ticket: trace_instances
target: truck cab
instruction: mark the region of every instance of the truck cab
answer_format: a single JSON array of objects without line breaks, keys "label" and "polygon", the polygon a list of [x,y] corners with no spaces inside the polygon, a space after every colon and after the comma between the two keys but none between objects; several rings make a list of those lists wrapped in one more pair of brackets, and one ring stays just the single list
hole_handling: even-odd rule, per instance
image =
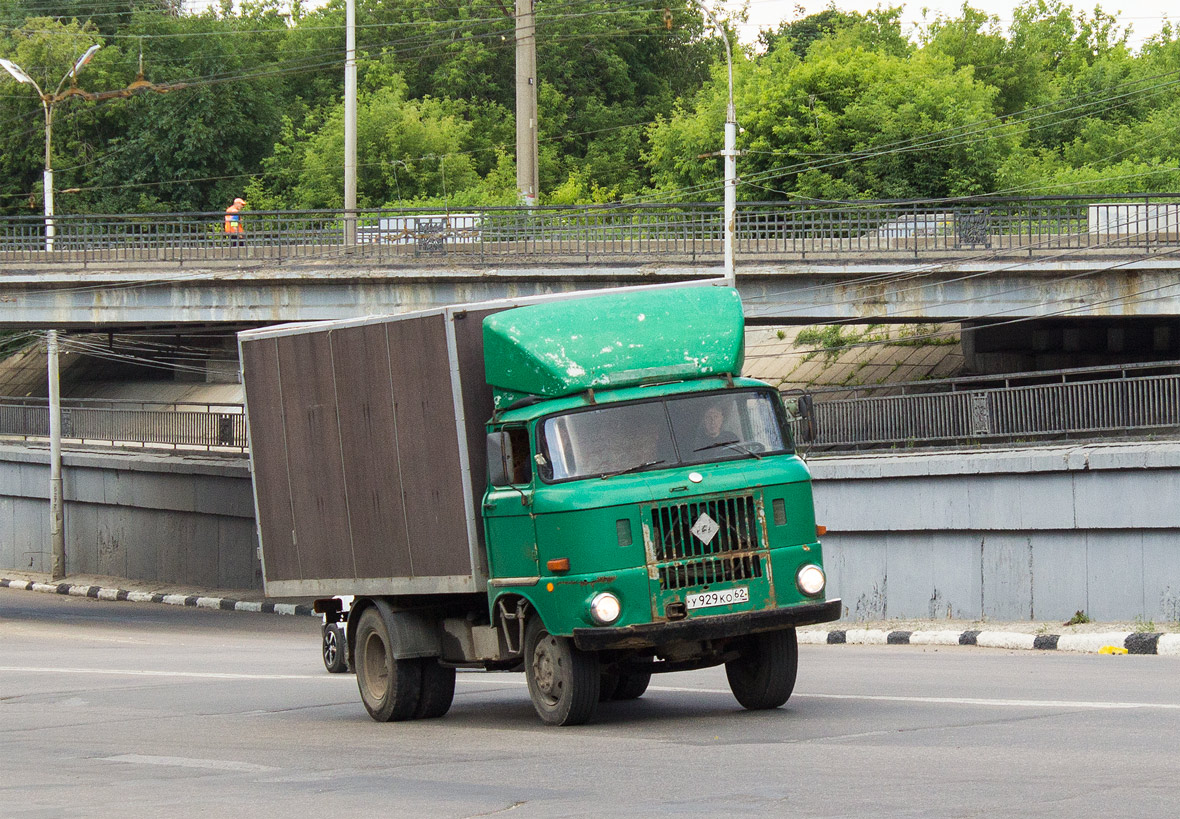
[{"label": "truck cab", "polygon": [[[488,426],[488,487],[482,506],[489,565],[488,593],[494,620],[515,626],[534,703],[543,720],[562,724],[581,721],[599,699],[639,696],[652,673],[724,664],[739,701],[751,708],[778,707],[791,695],[797,660],[794,626],[838,618],[841,602],[824,600],[826,582],[814,516],[809,471],[795,451],[785,407],[777,391],[762,382],[740,378],[742,327],[741,305],[732,289],[704,288],[695,293],[659,291],[610,298],[609,311],[584,303],[519,308],[484,319],[488,379],[497,389],[497,412]],[[553,678],[580,665],[591,666],[583,681]],[[571,311],[598,317],[590,333]],[[580,698],[571,689],[597,682],[597,689]]]}]

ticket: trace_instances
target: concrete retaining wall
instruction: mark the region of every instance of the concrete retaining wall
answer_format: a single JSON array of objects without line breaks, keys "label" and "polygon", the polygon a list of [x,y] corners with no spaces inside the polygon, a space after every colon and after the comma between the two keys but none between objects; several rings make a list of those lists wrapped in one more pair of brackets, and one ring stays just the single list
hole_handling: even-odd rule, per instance
[{"label": "concrete retaining wall", "polygon": [[[212,589],[261,589],[249,468],[245,460],[144,453],[69,453],[62,454],[67,574],[94,574]],[[51,564],[48,518],[48,451],[14,446],[0,448],[0,567],[49,573]]]},{"label": "concrete retaining wall", "polygon": [[1080,609],[1096,620],[1180,620],[1180,444],[1171,442],[1028,448],[997,451],[812,458],[818,521],[830,529],[823,542],[831,592],[845,599],[846,619],[946,617],[995,620],[1068,619]]},{"label": "concrete retaining wall", "polygon": [[[1081,609],[1096,620],[1180,620],[1180,443],[1098,445],[926,454],[893,454],[812,458],[818,521],[830,527],[824,543],[831,592],[845,599],[846,619],[920,618],[1065,620]],[[68,572],[223,589],[261,588],[249,471],[245,460],[140,453],[74,453],[63,456]],[[48,452],[0,446],[0,568],[50,571],[47,498]]]}]

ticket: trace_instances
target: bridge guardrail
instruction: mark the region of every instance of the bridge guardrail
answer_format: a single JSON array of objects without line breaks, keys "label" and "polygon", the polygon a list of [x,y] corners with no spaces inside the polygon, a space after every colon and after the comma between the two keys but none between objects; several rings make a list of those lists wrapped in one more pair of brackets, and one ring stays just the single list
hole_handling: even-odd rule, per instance
[{"label": "bridge guardrail", "polygon": [[1180,361],[1116,367],[1084,368],[1004,376],[967,378],[854,388],[836,388],[813,392],[817,434],[812,446],[818,450],[836,450],[1058,440],[1073,437],[1122,437],[1180,433]]},{"label": "bridge guardrail", "polygon": [[[166,403],[112,400],[63,399],[61,417],[63,441],[87,445],[104,445],[118,447],[189,449],[235,453],[245,453],[247,449],[246,420],[241,404]],[[25,440],[49,439],[49,412],[47,399],[0,397],[0,436]]]},{"label": "bridge guardrail", "polygon": [[[1058,440],[1070,437],[1122,437],[1154,434],[1180,435],[1180,361],[846,388],[819,389],[813,392],[817,438],[809,446],[820,451]],[[240,404],[202,404],[70,399],[62,402],[62,439],[84,444],[202,450],[244,454],[247,450],[246,418]],[[0,437],[37,440],[49,437],[47,399],[0,397]]]},{"label": "bridge guardrail", "polygon": [[[697,259],[722,257],[723,215],[719,202],[518,208],[501,207],[469,208],[453,213],[427,209],[401,208],[363,210],[351,215],[341,211],[247,211],[242,213],[243,234],[224,233],[224,212],[111,215],[67,215],[54,217],[55,237],[47,242],[43,216],[0,217],[0,260],[49,262],[322,257],[345,253],[346,223],[356,222],[357,244],[346,252],[363,257],[428,259],[437,258],[480,259],[528,255],[592,258],[653,253]],[[1138,194],[1122,196],[987,198],[924,201],[790,202],[744,202],[737,211],[735,253],[751,257],[860,253],[912,255],[985,251],[1052,252],[1065,250],[1180,247],[1180,194]]]}]

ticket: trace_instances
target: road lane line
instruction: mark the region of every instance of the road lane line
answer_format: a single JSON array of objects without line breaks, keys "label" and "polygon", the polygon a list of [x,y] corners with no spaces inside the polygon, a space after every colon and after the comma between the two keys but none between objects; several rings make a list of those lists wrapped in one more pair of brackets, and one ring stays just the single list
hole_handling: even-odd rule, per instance
[{"label": "road lane line", "polygon": [[[1149,702],[1005,699],[961,697],[936,697],[809,693],[794,693],[793,699],[820,699],[938,705],[960,705],[1021,708],[1043,708],[1109,710],[1155,709],[1180,711],[1180,703],[1153,703]],[[119,669],[0,666],[0,672],[25,673],[52,673],[142,677],[239,680],[301,680],[334,681],[351,679],[351,675],[317,674],[257,674]],[[489,675],[471,673],[457,676],[456,683],[482,685],[524,686],[528,683],[523,679],[506,679]],[[664,686],[652,686],[647,690],[655,692],[731,695],[730,689]]]},{"label": "road lane line", "polygon": [[0,672],[25,673],[90,674],[97,675],[146,677],[241,680],[329,680],[338,679],[342,675],[318,674],[260,674],[147,670],[127,669],[89,668],[32,667],[0,666]]},{"label": "road lane line", "polygon": [[[942,705],[972,705],[1002,707],[1035,707],[1105,710],[1148,709],[1180,710],[1180,703],[1155,703],[1141,702],[998,699],[958,697],[931,697],[806,693],[794,693],[791,698],[887,702]],[[730,689],[722,689],[664,686],[652,685],[647,690],[656,692],[714,694],[731,695]],[[483,683],[523,686],[527,684],[525,680],[479,679],[460,679],[456,682],[476,684]]]},{"label": "road lane line", "polygon": [[95,761],[117,762],[121,763],[166,766],[237,772],[268,772],[282,769],[269,766],[231,760],[207,759],[166,756],[160,756],[133,754],[125,754],[111,757],[97,757]]},{"label": "road lane line", "polygon": [[924,697],[873,695],[800,693],[792,696],[804,698],[890,702],[922,704],[972,705],[1010,707],[1037,707],[1071,709],[1116,710],[1143,709],[1180,710],[1180,703],[1162,703],[1106,701],[1033,700],[1017,699],[997,699],[958,697]]}]

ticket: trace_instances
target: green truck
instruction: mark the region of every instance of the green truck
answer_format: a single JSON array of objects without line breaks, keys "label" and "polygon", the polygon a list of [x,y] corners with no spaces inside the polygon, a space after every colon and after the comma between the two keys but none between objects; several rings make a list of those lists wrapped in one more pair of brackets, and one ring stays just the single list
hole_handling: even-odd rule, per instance
[{"label": "green truck", "polygon": [[795,627],[838,619],[842,603],[824,598],[826,584],[808,469],[794,451],[787,408],[773,387],[741,376],[744,319],[737,291],[720,285],[651,287],[459,306],[394,316],[274,327],[239,334],[264,585],[268,596],[315,596],[334,647],[355,671],[363,704],[376,721],[440,717],[451,707],[458,668],[524,672],[535,711],[549,725],[590,721],[600,701],[641,697],[653,674],[724,665],[734,697],[747,709],[778,708],[793,692],[798,656]]}]

